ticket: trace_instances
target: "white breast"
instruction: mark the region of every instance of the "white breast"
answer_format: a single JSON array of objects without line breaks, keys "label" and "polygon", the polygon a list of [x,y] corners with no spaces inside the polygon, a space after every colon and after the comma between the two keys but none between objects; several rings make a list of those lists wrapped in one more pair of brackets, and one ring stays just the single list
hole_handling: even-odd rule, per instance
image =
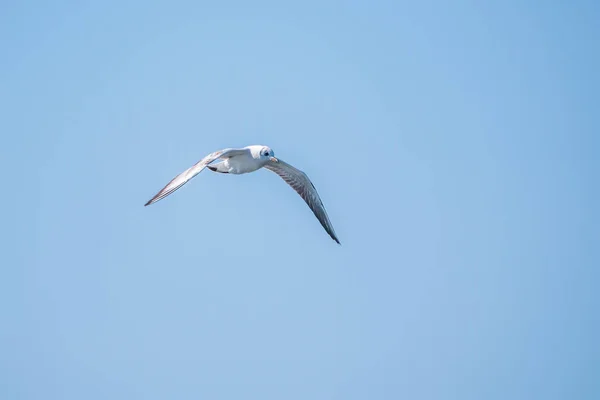
[{"label": "white breast", "polygon": [[229,158],[224,161],[229,168],[229,173],[236,174],[242,174],[252,172],[257,170],[263,166],[263,162],[259,159],[255,159],[250,155],[242,155]]}]

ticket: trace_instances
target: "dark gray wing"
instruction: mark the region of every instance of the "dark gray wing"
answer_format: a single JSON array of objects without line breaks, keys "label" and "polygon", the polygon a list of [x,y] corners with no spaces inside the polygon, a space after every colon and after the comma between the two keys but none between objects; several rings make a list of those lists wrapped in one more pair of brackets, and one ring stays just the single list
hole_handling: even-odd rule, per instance
[{"label": "dark gray wing", "polygon": [[333,227],[329,219],[326,211],[316,189],[306,174],[278,158],[278,162],[271,161],[265,165],[265,168],[277,174],[287,183],[303,198],[323,227],[333,240],[340,244]]},{"label": "dark gray wing", "polygon": [[156,202],[166,197],[178,189],[198,174],[209,164],[219,158],[228,158],[237,155],[248,153],[249,149],[224,149],[211,153],[183,172],[176,176],[162,189],[151,199],[144,205],[147,206]]}]

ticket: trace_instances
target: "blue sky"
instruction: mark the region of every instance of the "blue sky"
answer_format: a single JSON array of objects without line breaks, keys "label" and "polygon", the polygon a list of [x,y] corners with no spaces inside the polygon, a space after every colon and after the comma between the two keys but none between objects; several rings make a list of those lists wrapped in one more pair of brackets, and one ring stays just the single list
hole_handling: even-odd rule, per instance
[{"label": "blue sky", "polygon": [[[599,6],[592,1],[508,2],[306,2],[284,5],[279,2],[74,2],[6,2],[0,5],[0,93],[3,183],[2,266],[0,270],[0,396],[4,399],[502,399],[594,399],[600,397],[600,356],[598,216]],[[215,149],[269,144],[277,156],[305,171],[318,189],[343,246],[333,243],[297,194],[269,171],[229,177],[206,171],[169,198],[147,209],[142,205],[173,177]]]}]

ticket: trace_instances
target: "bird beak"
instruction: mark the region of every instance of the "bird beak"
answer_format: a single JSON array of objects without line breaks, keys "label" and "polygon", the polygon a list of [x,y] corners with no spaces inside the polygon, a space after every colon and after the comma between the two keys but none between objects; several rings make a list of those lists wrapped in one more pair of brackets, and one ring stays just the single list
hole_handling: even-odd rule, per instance
[{"label": "bird beak", "polygon": [[273,162],[279,162],[279,160],[278,159],[274,157],[270,157],[270,160]]}]

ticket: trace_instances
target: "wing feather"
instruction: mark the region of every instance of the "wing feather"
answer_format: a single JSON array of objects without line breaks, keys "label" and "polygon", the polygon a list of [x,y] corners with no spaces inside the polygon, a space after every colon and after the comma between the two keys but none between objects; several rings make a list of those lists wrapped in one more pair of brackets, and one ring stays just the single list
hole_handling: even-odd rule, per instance
[{"label": "wing feather", "polygon": [[340,245],[340,242],[328,217],[326,210],[315,187],[306,174],[278,158],[278,162],[270,161],[265,167],[279,176],[300,195],[312,211],[330,237]]},{"label": "wing feather", "polygon": [[183,172],[176,176],[150,200],[144,205],[147,206],[153,204],[173,193],[202,171],[210,163],[220,158],[228,158],[237,155],[245,154],[250,150],[246,149],[234,149],[228,148],[211,153]]}]

